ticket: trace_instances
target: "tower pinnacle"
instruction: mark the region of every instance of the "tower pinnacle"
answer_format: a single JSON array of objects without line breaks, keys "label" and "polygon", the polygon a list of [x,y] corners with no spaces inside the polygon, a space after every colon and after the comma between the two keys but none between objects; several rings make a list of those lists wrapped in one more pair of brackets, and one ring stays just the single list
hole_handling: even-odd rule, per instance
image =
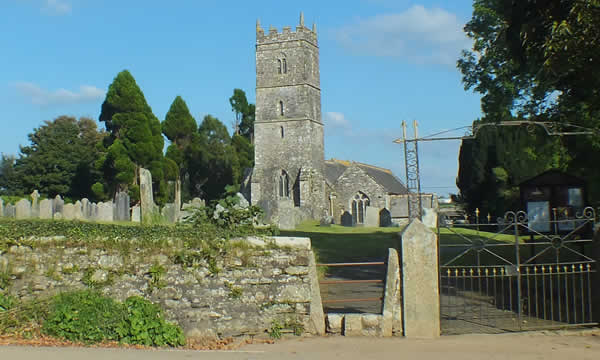
[{"label": "tower pinnacle", "polygon": [[303,12],[300,12],[300,26],[304,26],[304,16]]}]

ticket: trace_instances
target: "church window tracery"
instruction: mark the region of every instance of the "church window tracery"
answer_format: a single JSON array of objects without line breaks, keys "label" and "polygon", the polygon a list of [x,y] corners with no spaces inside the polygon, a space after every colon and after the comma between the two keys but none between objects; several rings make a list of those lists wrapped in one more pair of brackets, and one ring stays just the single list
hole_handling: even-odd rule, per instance
[{"label": "church window tracery", "polygon": [[364,220],[366,213],[366,208],[370,205],[370,201],[367,195],[360,191],[353,197],[351,206],[353,221],[356,224],[364,224]]}]

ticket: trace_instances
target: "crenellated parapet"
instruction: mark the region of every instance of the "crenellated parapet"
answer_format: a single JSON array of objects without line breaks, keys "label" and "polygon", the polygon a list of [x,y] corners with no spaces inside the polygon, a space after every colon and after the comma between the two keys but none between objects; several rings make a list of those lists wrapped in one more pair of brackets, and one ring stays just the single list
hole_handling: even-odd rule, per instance
[{"label": "crenellated parapet", "polygon": [[257,45],[263,45],[273,43],[278,43],[284,41],[291,41],[304,40],[318,47],[316,26],[314,23],[311,30],[304,25],[304,18],[302,12],[300,15],[300,21],[293,32],[291,25],[283,27],[281,33],[274,26],[269,26],[268,32],[262,28],[259,20],[257,20],[256,31]]}]

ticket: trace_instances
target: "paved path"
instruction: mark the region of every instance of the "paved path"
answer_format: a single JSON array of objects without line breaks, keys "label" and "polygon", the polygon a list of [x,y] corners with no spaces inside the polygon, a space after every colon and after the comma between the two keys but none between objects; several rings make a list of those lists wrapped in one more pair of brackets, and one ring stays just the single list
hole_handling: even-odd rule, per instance
[{"label": "paved path", "polygon": [[338,359],[351,360],[380,359],[456,360],[507,359],[516,360],[523,359],[600,360],[600,336],[561,336],[524,333],[520,334],[447,336],[434,340],[415,340],[400,338],[354,338],[334,337],[290,339],[280,341],[272,345],[248,345],[237,351],[188,351],[99,349],[79,348],[43,348],[0,346],[0,359],[37,360],[89,360],[110,359],[121,360],[188,359],[245,360],[264,359],[293,360],[297,359],[324,360]]}]

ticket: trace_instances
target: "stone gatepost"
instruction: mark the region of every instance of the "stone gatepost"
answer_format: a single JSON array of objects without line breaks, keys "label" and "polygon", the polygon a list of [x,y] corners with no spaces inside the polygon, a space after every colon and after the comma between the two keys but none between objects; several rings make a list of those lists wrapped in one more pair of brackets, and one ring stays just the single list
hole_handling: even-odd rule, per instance
[{"label": "stone gatepost", "polygon": [[440,336],[440,310],[439,295],[438,250],[436,234],[416,218],[401,233],[402,269],[402,302],[404,325],[404,336],[412,338],[434,338]]},{"label": "stone gatepost", "polygon": [[387,266],[387,271],[383,303],[382,320],[382,336],[387,337],[394,335],[402,336],[402,305],[400,301],[401,287],[401,282],[398,252],[394,249],[390,248],[389,250]]}]

